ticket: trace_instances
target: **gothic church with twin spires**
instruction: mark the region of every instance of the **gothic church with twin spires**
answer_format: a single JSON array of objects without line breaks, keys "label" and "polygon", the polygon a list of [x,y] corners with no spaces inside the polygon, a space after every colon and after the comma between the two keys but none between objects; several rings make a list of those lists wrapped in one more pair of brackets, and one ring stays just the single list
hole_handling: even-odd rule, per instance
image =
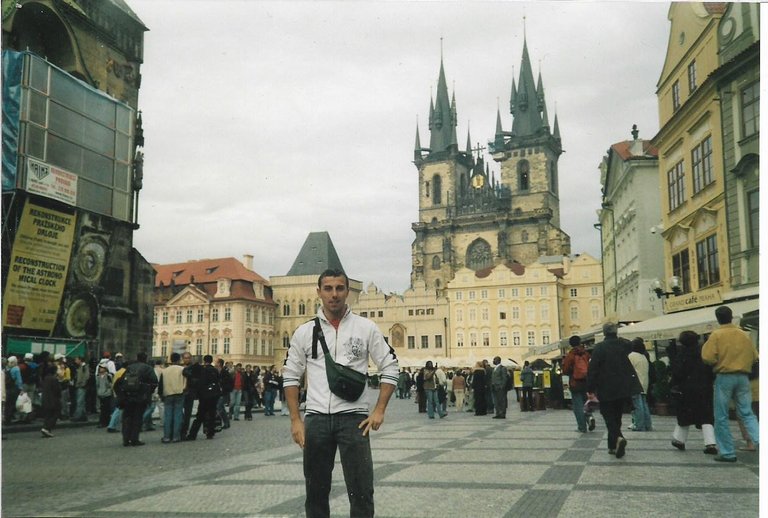
[{"label": "gothic church with twin spires", "polygon": [[557,114],[551,129],[541,75],[535,83],[526,41],[524,42],[521,67],[517,83],[513,78],[510,97],[511,129],[505,132],[501,112],[497,109],[496,133],[488,144],[490,157],[500,164],[500,180],[491,174],[480,149],[472,149],[470,135],[464,152],[459,149],[456,130],[458,120],[455,93],[449,98],[444,67],[441,58],[436,97],[429,101],[429,147],[422,147],[417,126],[414,160],[419,176],[419,220],[411,225],[413,230],[411,285],[421,284],[442,292],[458,271],[465,267],[477,272],[502,264],[512,267],[534,263],[541,256],[570,255],[570,238],[560,227],[560,213],[558,187],[558,161],[562,148]]}]

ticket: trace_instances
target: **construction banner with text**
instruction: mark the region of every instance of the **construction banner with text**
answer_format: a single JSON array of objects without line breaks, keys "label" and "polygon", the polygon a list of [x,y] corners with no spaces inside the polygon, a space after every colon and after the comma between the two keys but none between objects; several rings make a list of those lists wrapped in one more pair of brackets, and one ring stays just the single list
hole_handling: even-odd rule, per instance
[{"label": "construction banner with text", "polygon": [[36,205],[28,200],[25,205],[10,257],[7,281],[3,299],[3,326],[52,332],[55,324],[66,282],[68,269],[76,226],[76,216]]}]

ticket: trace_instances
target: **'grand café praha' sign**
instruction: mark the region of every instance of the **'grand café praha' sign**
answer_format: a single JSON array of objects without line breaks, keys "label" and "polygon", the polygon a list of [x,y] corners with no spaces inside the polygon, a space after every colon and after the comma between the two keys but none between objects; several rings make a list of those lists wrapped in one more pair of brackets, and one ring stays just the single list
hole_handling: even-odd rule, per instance
[{"label": "'grand caf\u00e9 praha' sign", "polygon": [[667,298],[665,302],[665,313],[671,313],[683,311],[692,309],[720,304],[723,302],[721,291],[719,288],[708,290],[703,290],[693,293],[689,293],[674,297]]}]

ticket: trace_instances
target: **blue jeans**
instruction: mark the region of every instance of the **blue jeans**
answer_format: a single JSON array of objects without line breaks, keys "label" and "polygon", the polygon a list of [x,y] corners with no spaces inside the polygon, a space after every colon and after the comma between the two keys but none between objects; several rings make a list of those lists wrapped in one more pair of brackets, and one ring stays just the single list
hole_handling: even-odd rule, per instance
[{"label": "blue jeans", "polygon": [[121,424],[122,409],[117,406],[112,413],[108,426],[108,428],[116,431]]},{"label": "blue jeans", "polygon": [[714,413],[715,421],[714,425],[716,441],[719,453],[723,457],[735,458],[735,452],[733,438],[729,426],[729,403],[733,398],[736,402],[736,411],[755,446],[759,444],[759,427],[757,419],[753,413],[751,407],[752,400],[749,380],[747,374],[741,373],[724,374],[718,373],[715,380],[714,391]]},{"label": "blue jeans", "polygon": [[76,402],[75,411],[72,417],[73,420],[77,420],[86,419],[85,407],[86,397],[86,388],[76,388]]},{"label": "blue jeans", "polygon": [[332,474],[337,448],[339,452],[350,505],[350,516],[358,518],[374,517],[373,486],[373,465],[371,455],[369,436],[363,436],[358,426],[367,416],[360,414],[334,414],[330,415],[310,414],[305,417],[305,445],[303,459],[306,492],[305,509],[307,518],[326,518],[330,516],[329,495],[331,490]]},{"label": "blue jeans", "polygon": [[177,441],[181,441],[181,427],[183,418],[184,394],[165,396],[164,407],[163,427],[164,431],[164,439]]},{"label": "blue jeans", "polygon": [[154,429],[153,421],[152,416],[156,407],[156,401],[152,401],[147,404],[146,408],[142,416],[142,426],[148,430]]},{"label": "blue jeans", "polygon": [[425,394],[427,405],[427,412],[429,418],[434,418],[436,411],[439,415],[444,416],[446,411],[443,411],[439,402],[438,394],[436,389],[425,389]]},{"label": "blue jeans", "polygon": [[632,396],[632,401],[634,409],[632,414],[634,422],[635,431],[652,431],[652,426],[650,412],[647,402],[646,395],[641,393]]},{"label": "blue jeans", "polygon": [[577,422],[577,427],[580,432],[587,432],[587,422],[583,407],[586,401],[586,392],[575,392],[571,391],[572,401],[572,410]]},{"label": "blue jeans", "polygon": [[230,405],[230,416],[235,420],[239,420],[239,416],[241,403],[242,391],[240,390],[233,390],[231,394]]},{"label": "blue jeans", "polygon": [[264,390],[264,416],[274,415],[274,405],[277,393],[277,391],[273,390]]},{"label": "blue jeans", "polygon": [[218,398],[216,406],[216,410],[217,414],[221,417],[224,427],[226,428],[230,426],[229,418],[228,413],[225,407],[225,401],[229,399],[229,394],[223,395]]}]

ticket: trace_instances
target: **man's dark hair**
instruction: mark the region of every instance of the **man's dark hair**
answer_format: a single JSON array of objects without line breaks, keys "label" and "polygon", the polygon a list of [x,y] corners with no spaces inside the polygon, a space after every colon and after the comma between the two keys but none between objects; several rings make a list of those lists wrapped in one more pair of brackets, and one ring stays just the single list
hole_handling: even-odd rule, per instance
[{"label": "man's dark hair", "polygon": [[575,347],[580,345],[581,343],[581,339],[578,335],[574,335],[569,338],[569,344],[571,347]]},{"label": "man's dark hair", "polygon": [[146,363],[147,357],[147,353],[145,352],[141,352],[137,353],[137,361],[139,362]]},{"label": "man's dark hair", "polygon": [[180,355],[178,352],[174,352],[170,354],[170,359],[172,363],[176,363],[176,362],[180,361],[181,356]]},{"label": "man's dark hair", "polygon": [[322,288],[322,282],[325,277],[344,277],[345,281],[345,285],[348,290],[349,286],[349,280],[347,276],[343,270],[330,268],[321,273],[318,279],[318,288]]},{"label": "man's dark hair", "polygon": [[211,364],[213,360],[213,357],[209,354],[208,354],[203,357],[203,362],[207,364]]},{"label": "man's dark hair", "polygon": [[683,346],[688,347],[693,347],[697,345],[699,340],[699,335],[693,331],[688,330],[682,332],[679,336],[678,340]]},{"label": "man's dark hair", "polygon": [[616,337],[618,333],[618,328],[617,324],[612,322],[608,322],[603,325],[603,334],[607,337],[611,336],[612,337]]},{"label": "man's dark hair", "polygon": [[224,359],[220,358],[217,360],[217,364],[222,367],[226,364],[225,363]]},{"label": "man's dark hair", "polygon": [[719,306],[715,311],[715,315],[717,320],[719,324],[728,324],[732,322],[733,315],[731,309],[727,306]]}]

